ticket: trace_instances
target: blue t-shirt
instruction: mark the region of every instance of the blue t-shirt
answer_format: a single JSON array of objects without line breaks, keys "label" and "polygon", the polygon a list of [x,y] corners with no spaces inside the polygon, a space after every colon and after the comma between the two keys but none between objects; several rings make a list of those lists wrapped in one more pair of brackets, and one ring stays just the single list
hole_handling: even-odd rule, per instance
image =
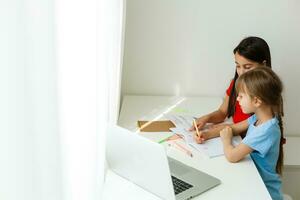
[{"label": "blue t-shirt", "polygon": [[283,200],[281,189],[281,180],[279,176],[276,172],[276,166],[279,154],[279,149],[281,134],[280,129],[277,118],[273,118],[262,124],[255,126],[256,119],[256,115],[252,115],[248,120],[249,127],[246,135],[242,142],[253,149],[252,153],[250,154],[271,196],[273,200]]}]

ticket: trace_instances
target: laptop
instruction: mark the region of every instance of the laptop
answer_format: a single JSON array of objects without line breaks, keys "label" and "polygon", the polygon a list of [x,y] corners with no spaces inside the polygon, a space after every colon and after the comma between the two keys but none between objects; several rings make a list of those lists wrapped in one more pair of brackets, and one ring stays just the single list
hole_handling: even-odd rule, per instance
[{"label": "laptop", "polygon": [[161,198],[167,200],[185,200],[190,199],[220,184],[220,180],[203,172],[195,169],[167,156],[164,147],[161,145],[118,126],[110,126],[108,129],[106,154],[109,168],[117,174]]}]

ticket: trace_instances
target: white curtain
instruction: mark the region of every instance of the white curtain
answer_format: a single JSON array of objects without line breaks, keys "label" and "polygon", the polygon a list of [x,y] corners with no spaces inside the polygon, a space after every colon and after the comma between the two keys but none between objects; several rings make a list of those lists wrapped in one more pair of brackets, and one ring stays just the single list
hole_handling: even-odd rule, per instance
[{"label": "white curtain", "polygon": [[1,91],[0,106],[0,158],[0,198],[6,200],[88,200],[101,199],[101,190],[104,178],[105,158],[105,135],[107,122],[116,123],[119,110],[119,98],[122,50],[121,50],[123,15],[123,1],[117,0],[5,0],[0,2],[0,87]]},{"label": "white curtain", "polygon": [[[100,69],[102,66],[103,73],[99,73],[100,80],[105,80],[108,84],[108,90],[106,93],[108,97],[106,104],[102,104],[103,106],[99,111],[100,113],[105,110],[108,114],[107,119],[108,123],[113,124],[117,124],[119,114],[120,106],[121,82],[122,65],[124,36],[125,29],[126,1],[124,0],[101,0],[99,6],[98,37],[99,35],[98,44],[99,49],[98,54]],[[100,132],[106,132],[106,127],[101,125],[99,128]],[[105,164],[104,167],[104,175],[108,167],[104,159]],[[99,93],[103,94],[104,92],[100,90]],[[103,147],[106,145],[102,142]]]},{"label": "white curtain", "polygon": [[61,163],[58,124],[58,120],[56,74],[54,55],[54,35],[53,12],[53,5],[50,1],[18,0],[7,0],[0,2],[0,70],[0,89],[1,93],[0,102],[0,153],[0,199],[7,200],[51,200],[55,199],[60,200],[62,191],[61,176]]},{"label": "white curtain", "polygon": [[[100,199],[105,173],[105,138],[106,128],[108,123],[116,123],[118,118],[119,108],[122,54],[123,12],[124,8],[122,0],[57,0],[55,9],[56,13],[58,61],[59,71],[59,98],[61,115],[60,116],[60,129],[62,134],[63,152],[63,173],[64,199],[69,200],[79,200]],[[76,111],[79,111],[80,115],[76,115]]]},{"label": "white curtain", "polygon": [[100,34],[99,45],[100,49],[99,53],[99,57],[103,56],[102,63],[100,63],[100,66],[108,66],[108,74],[109,92],[108,94],[109,98],[109,102],[108,106],[109,110],[109,122],[115,124],[117,123],[120,108],[121,80],[123,56],[123,49],[125,26],[126,4],[126,0],[102,0],[99,7],[100,7],[99,14],[100,12],[99,21]]}]

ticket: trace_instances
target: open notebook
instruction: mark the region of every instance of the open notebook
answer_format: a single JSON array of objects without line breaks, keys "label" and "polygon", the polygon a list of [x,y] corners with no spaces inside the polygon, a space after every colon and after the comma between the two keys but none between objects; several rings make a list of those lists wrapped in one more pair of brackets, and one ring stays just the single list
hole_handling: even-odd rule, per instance
[{"label": "open notebook", "polygon": [[[188,145],[199,151],[204,153],[205,154],[209,157],[214,157],[224,155],[223,146],[222,142],[220,137],[215,138],[207,140],[202,144],[198,144],[193,138],[193,137],[192,133],[182,128],[171,128],[170,130],[173,132],[182,136],[186,143]],[[239,136],[234,136],[232,142],[234,146],[238,145],[241,141],[241,137]]]}]

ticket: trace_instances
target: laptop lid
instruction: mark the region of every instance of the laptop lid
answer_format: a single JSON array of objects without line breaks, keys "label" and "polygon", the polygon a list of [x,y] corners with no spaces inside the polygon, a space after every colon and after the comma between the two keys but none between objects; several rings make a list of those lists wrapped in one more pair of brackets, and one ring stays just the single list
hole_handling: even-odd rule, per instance
[{"label": "laptop lid", "polygon": [[118,126],[110,126],[108,130],[106,151],[108,164],[111,170],[119,175],[161,198],[169,200],[175,200],[175,195],[174,191],[167,159],[164,147],[147,139]]}]

